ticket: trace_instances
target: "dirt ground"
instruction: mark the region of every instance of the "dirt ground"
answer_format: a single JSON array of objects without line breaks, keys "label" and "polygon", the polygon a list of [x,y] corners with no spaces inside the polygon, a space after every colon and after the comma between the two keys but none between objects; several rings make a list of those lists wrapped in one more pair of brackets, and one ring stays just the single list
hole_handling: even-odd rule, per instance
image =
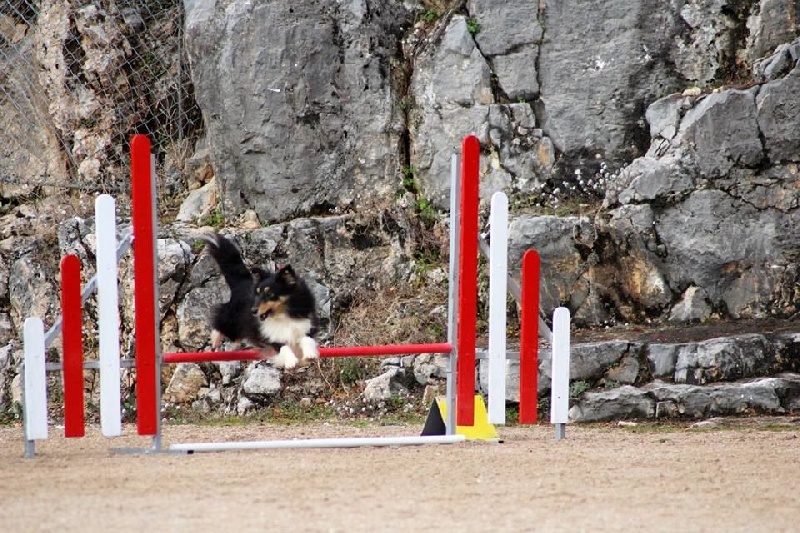
[{"label": "dirt ground", "polygon": [[[687,429],[687,425],[666,427],[568,426],[566,440],[555,441],[551,425],[498,428],[502,443],[471,442],[456,444],[385,448],[249,451],[192,454],[126,455],[109,452],[110,447],[147,447],[150,440],[135,436],[107,440],[92,428],[86,438],[65,440],[61,431],[53,428],[50,440],[39,443],[37,459],[22,459],[21,428],[0,427],[0,529],[4,532],[56,531],[296,531],[300,532],[407,531],[742,531],[797,531],[800,523],[800,426],[797,421],[770,419],[764,424],[736,423],[733,428]],[[317,423],[300,425],[202,426],[165,426],[165,443],[344,436],[418,435],[421,426],[375,426]]]}]

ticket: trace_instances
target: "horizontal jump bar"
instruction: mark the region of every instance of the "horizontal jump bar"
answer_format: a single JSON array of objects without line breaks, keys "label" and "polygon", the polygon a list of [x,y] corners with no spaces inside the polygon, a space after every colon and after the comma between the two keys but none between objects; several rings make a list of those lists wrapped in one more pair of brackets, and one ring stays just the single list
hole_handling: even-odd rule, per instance
[{"label": "horizontal jump bar", "polygon": [[349,448],[371,446],[395,446],[433,444],[451,444],[465,441],[464,435],[458,435],[396,437],[329,438],[264,441],[214,443],[190,443],[172,444],[169,448],[169,452],[183,452],[187,453],[200,452],[216,452],[232,450],[273,449],[298,448]]},{"label": "horizontal jump bar", "polygon": [[[323,347],[319,349],[320,357],[347,357],[380,356],[429,353],[444,354],[452,354],[452,345],[448,343],[431,343],[427,344],[402,344],[375,346],[334,347]],[[265,358],[257,350],[239,350],[235,351],[207,352],[191,352],[163,353],[162,362],[168,364],[191,362],[211,362],[249,360],[259,360]]]},{"label": "horizontal jump bar", "polygon": [[[261,357],[254,357],[255,351],[242,350],[235,352],[207,352],[210,354],[215,354],[213,361],[223,361],[256,360]],[[182,353],[169,353],[169,360],[162,361],[162,364],[173,364],[183,362],[196,362],[194,361],[181,361],[177,356],[186,355]],[[63,367],[62,363],[46,363],[46,372],[53,372],[62,371]],[[84,361],[83,368],[89,370],[95,370],[99,369],[99,361],[95,360]],[[135,368],[135,360],[126,358],[119,361],[122,368]],[[507,351],[506,358],[510,360],[519,360],[519,351]],[[488,358],[488,352],[485,350],[476,350],[476,358],[480,360]],[[421,352],[424,353],[448,353],[446,352]],[[236,354],[232,357],[226,357],[226,354]],[[404,354],[412,353],[405,350]],[[241,357],[244,353],[244,358]]]}]

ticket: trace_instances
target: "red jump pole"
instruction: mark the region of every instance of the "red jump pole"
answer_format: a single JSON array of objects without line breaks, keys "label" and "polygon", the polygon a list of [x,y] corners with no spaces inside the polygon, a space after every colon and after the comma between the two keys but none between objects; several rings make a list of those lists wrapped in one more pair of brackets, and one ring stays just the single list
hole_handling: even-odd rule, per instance
[{"label": "red jump pole", "polygon": [[[432,343],[428,344],[387,345],[377,346],[335,347],[324,347],[319,349],[321,358],[346,357],[383,356],[405,354],[418,354],[423,353],[448,354],[452,352],[452,346],[448,343]],[[162,360],[163,364],[211,362],[254,360],[266,359],[258,350],[238,350],[236,351],[212,352],[193,352],[163,353]]]},{"label": "red jump pole", "polygon": [[64,433],[66,438],[83,437],[85,433],[83,364],[84,357],[82,331],[81,272],[80,261],[76,255],[70,254],[62,258],[60,266],[61,270],[62,341],[63,394],[64,398]]},{"label": "red jump pole", "polygon": [[134,269],[136,380],[137,426],[139,435],[156,435],[158,431],[157,423],[159,414],[157,405],[156,376],[158,369],[156,363],[156,315],[157,303],[155,297],[156,267],[155,256],[154,210],[153,206],[154,186],[151,168],[151,153],[150,142],[147,136],[138,134],[133,136],[131,143],[132,205]]},{"label": "red jump pole", "polygon": [[457,364],[457,398],[456,402],[457,414],[456,426],[474,426],[474,413],[476,342],[478,236],[479,182],[480,147],[479,140],[473,135],[465,136],[462,142],[462,156],[460,216],[461,228],[459,239],[460,252],[459,259],[458,317],[457,334],[458,355]]},{"label": "red jump pole", "polygon": [[523,256],[521,287],[521,301],[520,320],[521,324],[520,353],[520,389],[519,422],[523,424],[535,424],[538,419],[538,351],[540,284],[540,255],[534,250],[527,250]]}]

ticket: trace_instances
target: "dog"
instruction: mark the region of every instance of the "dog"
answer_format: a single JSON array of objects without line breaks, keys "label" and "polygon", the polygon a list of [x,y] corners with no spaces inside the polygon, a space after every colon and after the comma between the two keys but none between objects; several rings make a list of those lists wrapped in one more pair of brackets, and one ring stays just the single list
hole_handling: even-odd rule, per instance
[{"label": "dog", "polygon": [[211,337],[212,348],[216,350],[226,340],[234,342],[247,342],[259,348],[267,346],[267,340],[262,336],[259,321],[252,311],[255,300],[255,283],[253,275],[244,263],[240,251],[231,240],[215,232],[207,232],[200,236],[206,243],[206,249],[217,264],[230,290],[230,297],[228,302],[217,304],[212,308],[211,317],[212,332]]},{"label": "dog", "polygon": [[207,249],[217,264],[230,290],[230,301],[213,306],[211,319],[212,331],[211,338],[212,348],[217,349],[225,339],[237,342],[246,341],[262,350],[265,354],[270,348],[276,352],[271,363],[277,368],[294,368],[300,363],[305,364],[320,355],[315,338],[318,330],[318,320],[315,298],[305,281],[297,276],[291,265],[285,265],[276,272],[270,272],[259,267],[248,269],[239,250],[233,242],[216,232],[209,232],[200,237],[206,241]]},{"label": "dog", "polygon": [[252,311],[259,321],[261,337],[269,340],[270,345],[278,352],[273,359],[273,366],[293,369],[298,363],[306,364],[312,359],[319,357],[319,350],[315,339],[318,329],[318,318],[316,310],[316,302],[313,294],[303,279],[298,277],[291,265],[285,265],[272,274],[259,268],[252,270],[255,280],[255,304]]}]

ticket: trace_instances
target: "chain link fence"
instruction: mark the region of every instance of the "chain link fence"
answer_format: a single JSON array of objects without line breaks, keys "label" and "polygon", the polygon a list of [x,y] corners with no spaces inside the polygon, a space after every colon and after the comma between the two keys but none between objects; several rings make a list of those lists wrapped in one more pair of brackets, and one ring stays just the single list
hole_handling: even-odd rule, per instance
[{"label": "chain link fence", "polygon": [[183,47],[184,9],[181,0],[0,0],[0,204],[12,204],[44,187],[89,192],[115,192],[125,194],[129,189],[129,142],[134,133],[148,134],[159,159],[159,181],[168,186],[182,180],[181,168],[203,130],[202,116],[195,102],[187,58]]}]

